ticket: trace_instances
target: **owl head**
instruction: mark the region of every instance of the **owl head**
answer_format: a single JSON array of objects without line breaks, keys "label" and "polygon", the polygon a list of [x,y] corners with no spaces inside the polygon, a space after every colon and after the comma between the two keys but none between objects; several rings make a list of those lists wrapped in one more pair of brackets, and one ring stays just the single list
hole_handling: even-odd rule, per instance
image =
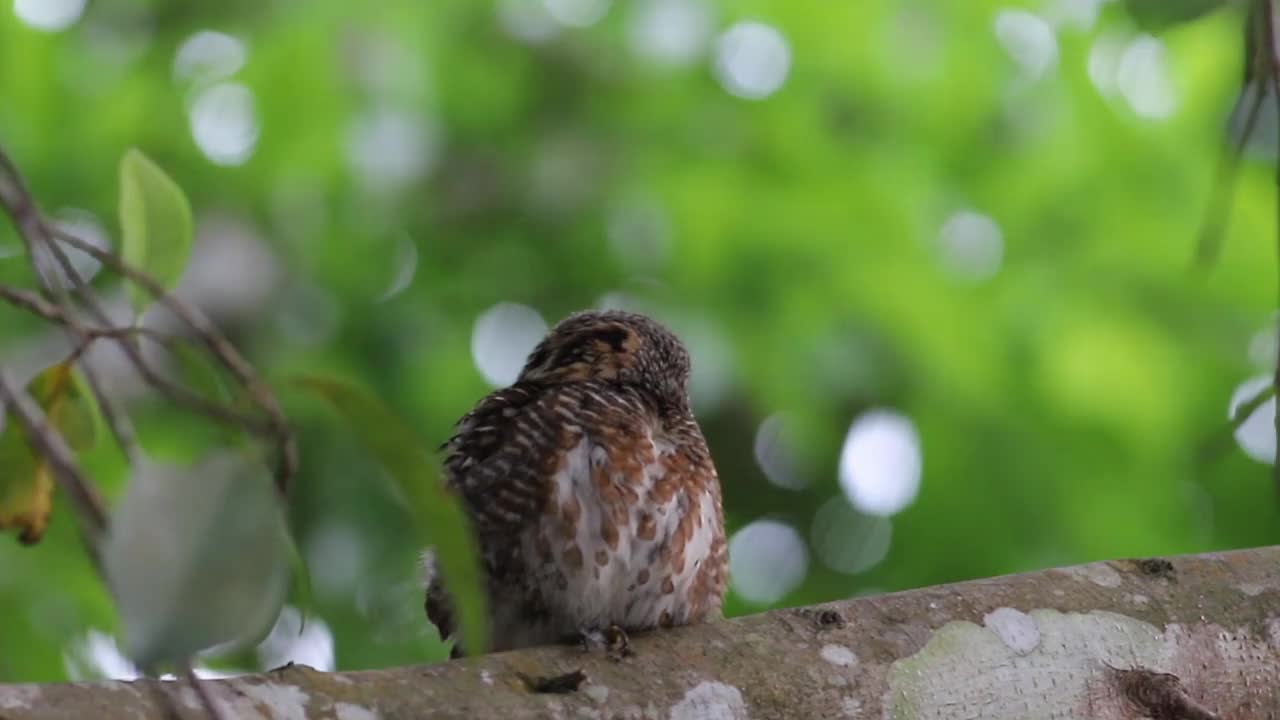
[{"label": "owl head", "polygon": [[640,314],[613,310],[577,312],[556,324],[530,354],[518,380],[549,384],[601,380],[631,385],[652,396],[663,407],[682,408],[687,406],[690,359],[687,349],[673,333],[655,320]]}]

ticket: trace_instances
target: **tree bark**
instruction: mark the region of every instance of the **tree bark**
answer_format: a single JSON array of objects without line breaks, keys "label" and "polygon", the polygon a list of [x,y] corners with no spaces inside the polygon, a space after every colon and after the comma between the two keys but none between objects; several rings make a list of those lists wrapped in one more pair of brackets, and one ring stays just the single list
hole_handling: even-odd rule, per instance
[{"label": "tree bark", "polygon": [[[1166,559],[1120,560],[941,586],[756,615],[633,637],[634,656],[618,662],[571,647],[538,648],[425,666],[326,674],[301,666],[205,684],[226,718],[373,720],[438,718],[567,719],[911,718],[1008,720],[1065,719],[1115,720],[1141,718],[1246,720],[1280,718],[1280,546]],[[162,696],[185,718],[203,717],[199,696],[183,682],[136,682],[0,685],[0,719],[15,720],[78,718],[162,720],[168,716]]]}]

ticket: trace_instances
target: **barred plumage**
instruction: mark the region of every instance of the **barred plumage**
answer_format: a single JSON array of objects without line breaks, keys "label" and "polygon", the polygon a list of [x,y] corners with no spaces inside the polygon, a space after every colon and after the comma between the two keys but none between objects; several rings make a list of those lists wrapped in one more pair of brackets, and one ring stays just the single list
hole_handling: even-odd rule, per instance
[{"label": "barred plumage", "polygon": [[[688,407],[688,352],[673,334],[646,316],[615,311],[577,313],[558,324],[532,352],[515,385],[490,394],[458,422],[453,436],[445,445],[445,482],[459,495],[473,520],[488,580],[494,651],[549,643],[613,627],[631,631],[696,622],[719,614],[727,579],[727,557],[718,478],[703,436]],[[426,613],[444,637],[455,633],[446,593],[438,581],[429,584]]]}]

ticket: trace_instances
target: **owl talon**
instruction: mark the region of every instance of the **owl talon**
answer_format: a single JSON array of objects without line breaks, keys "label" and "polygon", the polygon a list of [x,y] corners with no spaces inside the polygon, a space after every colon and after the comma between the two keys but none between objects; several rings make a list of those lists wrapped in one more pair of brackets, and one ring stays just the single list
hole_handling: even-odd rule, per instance
[{"label": "owl talon", "polygon": [[635,654],[630,646],[629,639],[625,631],[617,625],[610,625],[602,631],[591,628],[583,628],[579,630],[578,638],[584,652],[590,653],[600,651],[612,660],[620,661]]},{"label": "owl talon", "polygon": [[604,635],[606,642],[607,653],[610,658],[619,662],[628,657],[632,656],[634,653],[630,645],[628,634],[622,628],[617,625],[611,625],[604,631]]}]

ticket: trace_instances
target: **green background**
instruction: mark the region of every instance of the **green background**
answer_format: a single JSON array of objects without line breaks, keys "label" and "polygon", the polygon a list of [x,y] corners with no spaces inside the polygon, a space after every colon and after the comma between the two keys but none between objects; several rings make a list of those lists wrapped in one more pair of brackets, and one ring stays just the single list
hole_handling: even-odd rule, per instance
[{"label": "green background", "polygon": [[[635,36],[653,2],[614,2],[591,27],[559,26],[538,0],[523,3],[550,34],[534,41],[514,37],[503,22],[518,4],[468,0],[366,3],[281,1],[265,3],[94,2],[75,23],[54,33],[29,26],[9,8],[0,9],[0,140],[50,214],[84,210],[116,238],[117,161],[128,147],[140,147],[184,187],[196,212],[198,250],[183,284],[269,379],[323,369],[367,382],[434,447],[489,386],[471,349],[477,319],[500,302],[531,306],[549,323],[609,296],[667,319],[694,347],[696,408],[721,475],[731,532],[763,518],[791,525],[808,544],[817,510],[840,493],[837,462],[850,425],[872,408],[907,417],[918,435],[923,473],[916,501],[894,516],[888,555],[861,574],[836,573],[810,545],[800,584],[769,603],[731,592],[729,614],[1102,559],[1219,550],[1276,542],[1276,499],[1269,465],[1249,459],[1234,442],[1204,450],[1224,428],[1232,392],[1274,362],[1270,330],[1276,292],[1274,194],[1265,146],[1244,165],[1222,256],[1208,271],[1191,268],[1225,123],[1240,78],[1239,15],[1227,11],[1144,38],[1118,4],[998,2],[668,2],[705,21],[686,59],[656,59]],[[423,619],[414,566],[417,550],[406,514],[374,479],[378,469],[323,408],[282,389],[304,452],[293,518],[314,580],[313,612],[332,633],[337,668],[369,668],[439,659],[443,650]],[[63,502],[47,539],[33,549],[0,540],[0,681],[83,677],[86,632],[118,632],[115,610],[82,553]],[[774,27],[790,50],[786,81],[764,99],[737,98],[723,84],[716,39],[744,20]],[[207,92],[251,93],[256,138],[248,155],[214,163],[197,142],[192,120]],[[149,454],[176,460],[197,458],[221,437],[206,424],[141,393],[130,404]],[[999,267],[974,273],[939,229],[960,211],[978,212],[999,227]],[[244,62],[194,79],[174,70],[177,51],[198,31],[223,32],[242,43]],[[0,363],[37,365],[50,330],[16,310],[0,307]],[[787,417],[786,450],[798,490],[769,483],[753,451],[760,422],[779,412]],[[84,457],[85,467],[112,498],[125,486],[124,466],[108,447]],[[0,230],[0,281],[34,287],[9,226]],[[404,172],[398,183],[360,171],[379,158]],[[388,297],[399,267],[412,255],[417,272]],[[94,284],[116,298],[119,284],[103,272]],[[778,555],[798,573],[794,550]]]}]

